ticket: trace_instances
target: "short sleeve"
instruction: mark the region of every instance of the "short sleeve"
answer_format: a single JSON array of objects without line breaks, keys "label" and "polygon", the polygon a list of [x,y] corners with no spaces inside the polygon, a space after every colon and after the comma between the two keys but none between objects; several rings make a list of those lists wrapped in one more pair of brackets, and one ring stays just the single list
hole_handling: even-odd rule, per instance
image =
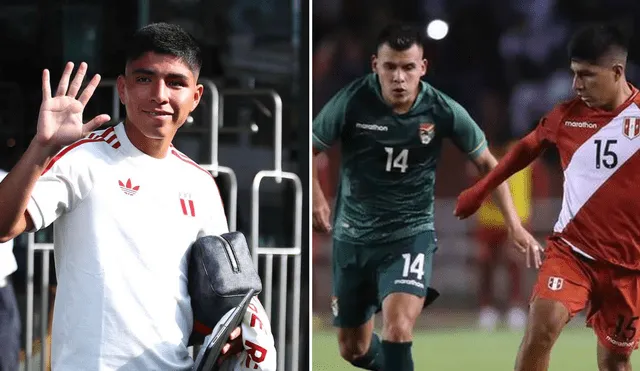
[{"label": "short sleeve", "polygon": [[339,138],[345,117],[346,109],[348,102],[348,95],[344,90],[339,92],[329,100],[329,101],[322,109],[313,121],[312,136],[313,147],[321,150],[325,150],[331,147]]},{"label": "short sleeve", "polygon": [[90,166],[86,160],[92,156],[83,147],[81,141],[64,148],[50,161],[45,170],[34,186],[27,209],[34,225],[33,232],[48,227],[59,217],[75,209],[90,193],[93,187],[93,178],[90,172]]},{"label": "short sleeve", "polygon": [[372,76],[366,76],[366,77],[358,79],[345,86],[329,100],[315,118],[312,124],[312,140],[313,148],[323,151],[331,147],[340,137],[349,105],[355,94],[363,87],[370,83]]},{"label": "short sleeve", "polygon": [[452,116],[452,140],[459,149],[468,155],[472,159],[480,155],[487,147],[487,141],[484,133],[477,124],[471,117],[467,111],[458,103],[454,101],[449,102],[451,108]]}]

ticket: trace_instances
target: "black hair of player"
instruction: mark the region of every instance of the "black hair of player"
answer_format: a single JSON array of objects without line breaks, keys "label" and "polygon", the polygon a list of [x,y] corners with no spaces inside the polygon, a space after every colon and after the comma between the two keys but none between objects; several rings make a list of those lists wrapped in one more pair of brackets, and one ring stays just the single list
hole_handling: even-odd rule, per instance
[{"label": "black hair of player", "polygon": [[387,26],[379,33],[376,45],[376,55],[378,49],[383,45],[387,45],[392,49],[396,51],[404,51],[410,48],[414,45],[417,45],[424,50],[424,37],[420,28],[408,24],[396,23]]},{"label": "black hair of player", "polygon": [[628,48],[630,35],[623,25],[612,23],[593,23],[582,27],[573,34],[568,45],[568,53],[571,61],[582,62],[586,62],[592,64],[598,64],[602,58],[613,53],[615,57],[620,58],[625,62],[628,52]]},{"label": "black hair of player", "polygon": [[139,58],[150,51],[158,54],[171,55],[180,58],[190,69],[197,77],[202,65],[202,53],[199,45],[195,38],[180,26],[166,23],[152,23],[141,28],[135,32],[128,44],[126,55],[126,62],[128,63]]}]

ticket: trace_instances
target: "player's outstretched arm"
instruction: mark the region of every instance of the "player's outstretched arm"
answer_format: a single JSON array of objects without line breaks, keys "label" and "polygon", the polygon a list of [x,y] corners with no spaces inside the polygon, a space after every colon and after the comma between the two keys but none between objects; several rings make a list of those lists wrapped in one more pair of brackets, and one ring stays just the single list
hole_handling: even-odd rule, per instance
[{"label": "player's outstretched arm", "polygon": [[[523,169],[536,159],[545,149],[546,143],[538,139],[536,132],[534,131],[522,139],[495,165],[495,158],[493,163],[487,163],[488,170],[483,178],[471,187],[461,193],[458,197],[454,215],[461,219],[467,218],[475,213],[484,201],[491,193],[495,189],[512,175]],[[484,162],[479,167],[485,167]]]},{"label": "player's outstretched arm", "polygon": [[[513,202],[508,184],[504,181],[495,188],[494,195],[495,202],[504,217],[509,234],[510,239],[519,251],[526,254],[526,263],[527,267],[531,267],[531,259],[537,269],[541,264],[541,249],[535,238],[523,227]],[[473,160],[483,174],[491,172],[496,166],[498,162],[488,149],[483,150],[485,151]]]},{"label": "player's outstretched arm", "polygon": [[82,115],[84,108],[100,82],[100,75],[95,75],[78,97],[87,69],[86,62],[80,65],[70,84],[70,78],[73,71],[73,63],[69,62],[65,67],[54,96],[52,96],[49,78],[49,71],[45,69],[42,76],[42,99],[37,126],[37,132],[23,156],[0,184],[0,241],[4,242],[13,238],[26,230],[30,230],[34,227],[26,209],[32,192],[36,182],[44,171],[47,165],[61,148],[82,138],[110,119],[109,115],[99,115],[84,125]]},{"label": "player's outstretched arm", "polygon": [[317,165],[314,157],[321,152],[315,148],[313,149],[312,168],[312,207],[313,219],[312,223],[315,230],[323,233],[327,233],[331,231],[330,214],[331,213],[330,208],[320,184],[318,177]]},{"label": "player's outstretched arm", "polygon": [[312,126],[312,209],[313,218],[312,222],[314,230],[324,233],[329,233],[331,229],[330,216],[331,212],[318,178],[318,173],[315,160],[317,154],[332,147],[340,138],[345,120],[348,105],[354,95],[365,83],[367,79],[358,79],[343,88],[328,101],[313,121]]}]

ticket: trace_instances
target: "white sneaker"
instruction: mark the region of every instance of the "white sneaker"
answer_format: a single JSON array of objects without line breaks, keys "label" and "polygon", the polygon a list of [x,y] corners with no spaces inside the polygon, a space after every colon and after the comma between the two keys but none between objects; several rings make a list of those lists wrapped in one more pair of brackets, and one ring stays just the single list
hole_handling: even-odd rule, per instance
[{"label": "white sneaker", "polygon": [[507,322],[509,329],[514,330],[522,330],[525,328],[527,319],[527,313],[522,308],[516,307],[512,307],[507,314]]},{"label": "white sneaker", "polygon": [[499,319],[499,313],[495,308],[491,307],[483,307],[480,311],[478,322],[479,328],[485,331],[495,331],[497,327]]}]

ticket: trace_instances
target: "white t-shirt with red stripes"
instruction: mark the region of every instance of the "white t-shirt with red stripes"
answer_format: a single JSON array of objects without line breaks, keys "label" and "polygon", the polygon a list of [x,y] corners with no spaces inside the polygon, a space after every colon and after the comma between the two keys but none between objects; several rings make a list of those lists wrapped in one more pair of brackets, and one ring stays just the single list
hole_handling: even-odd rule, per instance
[{"label": "white t-shirt with red stripes", "polygon": [[50,163],[37,183],[27,208],[37,230],[54,223],[54,252],[58,285],[54,309],[52,337],[52,366],[54,371],[123,370],[190,370],[193,362],[188,353],[186,344],[192,329],[193,319],[187,287],[187,254],[192,243],[201,236],[228,232],[228,226],[218,189],[211,175],[173,147],[164,159],[156,159],[143,153],[130,143],[122,123],[114,127],[98,132],[63,149]]}]

